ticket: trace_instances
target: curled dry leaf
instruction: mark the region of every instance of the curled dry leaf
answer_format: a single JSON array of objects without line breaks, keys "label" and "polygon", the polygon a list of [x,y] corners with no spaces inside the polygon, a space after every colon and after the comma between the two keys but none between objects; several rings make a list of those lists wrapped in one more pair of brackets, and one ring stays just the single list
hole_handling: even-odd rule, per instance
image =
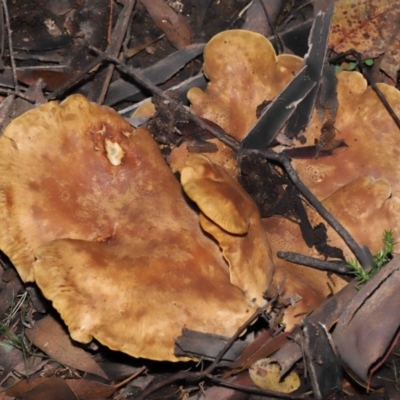
[{"label": "curled dry leaf", "polygon": [[[398,307],[400,300],[400,256],[396,256],[391,262],[377,273],[354,297],[344,312],[340,317],[333,334],[333,338],[341,358],[353,374],[367,383],[370,372],[378,369],[385,360],[384,356],[397,333],[400,325]],[[368,323],[368,329],[365,328]]]},{"label": "curled dry leaf", "polygon": [[173,352],[175,338],[181,334],[182,327],[198,331],[231,336],[256,307],[239,289],[230,283],[229,270],[217,245],[201,231],[197,215],[186,202],[179,184],[165,162],[156,144],[147,130],[131,128],[114,110],[89,103],[83,96],[73,95],[60,104],[52,102],[24,114],[9,125],[0,140],[0,195],[0,247],[11,259],[24,281],[35,281],[46,297],[51,300],[68,327],[73,339],[85,343],[95,338],[112,349],[122,351],[133,356],[153,359],[178,361]]}]

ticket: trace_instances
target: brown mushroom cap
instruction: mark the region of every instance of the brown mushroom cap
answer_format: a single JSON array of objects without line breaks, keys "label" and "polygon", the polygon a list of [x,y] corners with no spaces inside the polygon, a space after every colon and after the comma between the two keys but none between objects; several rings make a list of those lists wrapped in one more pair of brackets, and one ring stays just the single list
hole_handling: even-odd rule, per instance
[{"label": "brown mushroom cap", "polygon": [[[394,162],[400,158],[400,131],[372,88],[367,86],[366,80],[357,72],[341,72],[337,74],[338,80],[337,89],[339,105],[335,122],[336,138],[344,140],[348,147],[329,156],[309,159],[294,159],[293,164],[303,181],[314,193],[320,199],[324,199],[343,186],[361,176],[366,175],[376,179],[382,178],[388,180],[392,188],[393,195],[399,196],[400,190],[400,170],[394,167]],[[396,88],[383,84],[378,84],[380,89],[397,114],[400,115],[400,93]],[[319,138],[322,124],[315,113],[312,120],[304,135],[307,140],[304,146],[314,144],[314,140]]]},{"label": "brown mushroom cap", "polygon": [[[351,234],[359,244],[368,246],[373,255],[382,248],[382,238],[384,230],[389,230],[395,228],[394,233],[398,237],[396,218],[400,213],[400,199],[396,197],[391,197],[391,190],[388,181],[382,179],[376,180],[365,176],[356,179],[338,190],[324,200],[323,204]],[[302,301],[296,304],[294,309],[288,309],[285,314],[285,321],[289,326],[300,320],[294,316],[303,314],[316,307],[330,294],[339,290],[346,284],[343,280],[334,275],[330,276],[325,272],[293,264],[281,259],[276,256],[276,251],[283,251],[296,252],[313,257],[322,258],[314,248],[308,248],[303,239],[298,225],[286,219],[279,217],[264,219],[264,223],[270,239],[276,270],[274,277],[274,284],[278,285],[286,276],[288,280],[284,287],[283,295],[290,296],[298,294],[302,297]],[[327,231],[329,240],[328,244],[342,249],[346,259],[354,259],[354,256],[343,240],[329,225]],[[307,206],[307,212],[313,226],[323,222],[322,218],[311,208]],[[295,270],[295,280],[293,275]]]},{"label": "brown mushroom cap", "polygon": [[260,305],[264,304],[263,294],[270,285],[274,269],[270,247],[256,204],[238,183],[221,167],[212,163],[205,155],[191,155],[181,173],[181,182],[185,191],[192,200],[196,202],[201,211],[200,218],[200,223],[203,229],[214,237],[218,242],[229,265],[232,284],[242,289],[250,298],[255,300]]},{"label": "brown mushroom cap", "polygon": [[87,342],[93,337],[113,349],[123,351],[133,356],[161,360],[178,361],[173,352],[174,342],[184,328],[231,336],[256,306],[247,299],[241,290],[230,284],[229,271],[217,245],[200,230],[197,215],[185,201],[180,186],[166,164],[149,132],[143,129],[132,129],[114,110],[89,103],[83,96],[73,95],[60,104],[53,102],[28,112],[10,123],[0,141],[0,248],[10,257],[24,281],[36,281],[46,297],[51,300],[70,330],[71,336],[78,341]]},{"label": "brown mushroom cap", "polygon": [[230,30],[215,35],[207,44],[204,51],[204,73],[210,79],[205,92],[198,88],[189,89],[188,96],[191,103],[191,107],[195,114],[213,121],[240,141],[257,120],[256,111],[257,107],[265,101],[272,100],[303,66],[303,59],[296,56],[288,55],[276,56],[273,46],[263,35],[245,30]]}]

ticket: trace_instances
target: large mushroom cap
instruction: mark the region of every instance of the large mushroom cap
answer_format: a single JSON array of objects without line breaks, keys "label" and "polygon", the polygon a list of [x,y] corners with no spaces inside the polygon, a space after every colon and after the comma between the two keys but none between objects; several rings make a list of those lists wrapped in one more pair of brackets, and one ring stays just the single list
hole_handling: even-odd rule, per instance
[{"label": "large mushroom cap", "polygon": [[[400,196],[400,170],[393,165],[400,156],[400,130],[372,88],[367,86],[365,78],[359,72],[338,72],[337,92],[339,105],[335,121],[336,139],[342,140],[346,143],[347,147],[326,157],[293,160],[293,164],[304,182],[320,199],[324,199],[343,186],[364,175],[377,179],[383,178],[389,181],[394,196]],[[400,91],[385,84],[379,84],[380,89],[396,113],[400,116]],[[311,145],[320,137],[322,123],[315,113],[304,135],[307,140],[304,146]]]},{"label": "large mushroom cap", "polygon": [[113,349],[123,351],[133,356],[161,360],[178,360],[173,353],[174,341],[184,327],[195,330],[231,336],[256,306],[248,300],[242,291],[230,283],[229,270],[216,244],[201,231],[197,215],[186,203],[180,186],[166,164],[156,144],[145,129],[132,129],[114,110],[89,103],[83,96],[73,95],[60,104],[53,102],[24,114],[9,125],[0,141],[0,247],[11,259],[24,281],[36,281],[46,297],[51,300],[70,330],[71,336],[78,341],[87,342],[93,337]]},{"label": "large mushroom cap", "polygon": [[288,55],[276,56],[273,46],[263,35],[245,30],[230,30],[215,35],[207,44],[204,50],[204,73],[210,79],[205,92],[198,88],[189,89],[188,96],[194,113],[215,123],[239,140],[245,136],[250,128],[257,120],[256,110],[262,103],[273,99],[301,68],[304,60],[296,56]]}]

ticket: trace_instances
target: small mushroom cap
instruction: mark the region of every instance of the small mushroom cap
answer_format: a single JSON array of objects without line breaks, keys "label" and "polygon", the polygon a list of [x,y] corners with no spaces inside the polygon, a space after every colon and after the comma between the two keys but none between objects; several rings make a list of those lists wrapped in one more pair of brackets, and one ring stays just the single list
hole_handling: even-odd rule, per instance
[{"label": "small mushroom cap", "polygon": [[250,215],[257,211],[256,206],[251,199],[238,184],[232,184],[232,179],[225,170],[215,164],[212,164],[206,156],[199,154],[193,154],[188,159],[186,165],[181,172],[181,183],[185,191],[190,198],[197,203],[203,213],[227,232],[239,235],[247,233],[250,221]]},{"label": "small mushroom cap", "polygon": [[[214,152],[209,152],[201,153],[206,155],[209,160],[213,163],[219,165],[225,169],[230,175],[234,177],[238,175],[238,170],[235,153],[232,149],[216,138],[213,138],[206,141],[215,145],[218,151]],[[195,153],[189,151],[190,141],[185,141],[180,145],[172,150],[168,160],[170,167],[173,172],[180,171],[184,168],[189,157]]]},{"label": "small mushroom cap", "polygon": [[229,265],[232,284],[242,289],[250,299],[254,299],[260,306],[264,303],[263,294],[267,289],[271,281],[274,269],[270,247],[257,207],[251,198],[237,182],[221,167],[212,163],[205,155],[191,155],[181,173],[181,180],[183,188],[190,198],[196,202],[202,212],[199,217],[202,228],[217,240]]},{"label": "small mushroom cap", "polygon": [[204,51],[204,73],[210,79],[205,92],[198,88],[189,89],[188,96],[192,109],[196,115],[206,118],[217,124],[240,141],[257,120],[256,112],[257,107],[265,101],[272,100],[303,66],[303,59],[296,56],[288,55],[276,56],[273,46],[263,35],[245,30],[229,30],[215,35],[207,44]]},{"label": "small mushroom cap", "polygon": [[[10,124],[0,142],[0,247],[10,258],[24,280],[36,281],[43,293],[54,305],[69,328],[72,338],[86,343],[93,337],[113,349],[123,351],[133,356],[161,360],[179,361],[173,352],[174,342],[184,327],[199,331],[231,336],[255,308],[242,291],[230,283],[229,269],[217,245],[200,228],[197,215],[186,202],[179,184],[165,162],[156,144],[147,130],[132,128],[113,110],[90,103],[81,95],[73,95],[60,104],[53,102],[23,115]],[[115,144],[110,149],[106,146],[107,141]]]}]

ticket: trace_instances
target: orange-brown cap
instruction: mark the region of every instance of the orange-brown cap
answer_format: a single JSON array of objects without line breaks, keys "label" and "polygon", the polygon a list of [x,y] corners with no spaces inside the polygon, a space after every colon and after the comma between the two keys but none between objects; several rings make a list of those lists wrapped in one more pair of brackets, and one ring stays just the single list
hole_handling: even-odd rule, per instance
[{"label": "orange-brown cap", "polygon": [[73,95],[60,104],[53,102],[28,112],[12,122],[0,139],[0,247],[11,259],[24,281],[35,281],[63,318],[73,338],[85,343],[94,338],[113,349],[123,351],[133,356],[161,360],[179,361],[173,352],[174,342],[183,328],[231,336],[256,307],[241,290],[230,283],[229,269],[216,243],[204,234],[198,223],[198,216],[186,202],[179,183],[169,169],[149,132],[143,129],[133,129],[113,110],[90,103],[82,95]]}]

